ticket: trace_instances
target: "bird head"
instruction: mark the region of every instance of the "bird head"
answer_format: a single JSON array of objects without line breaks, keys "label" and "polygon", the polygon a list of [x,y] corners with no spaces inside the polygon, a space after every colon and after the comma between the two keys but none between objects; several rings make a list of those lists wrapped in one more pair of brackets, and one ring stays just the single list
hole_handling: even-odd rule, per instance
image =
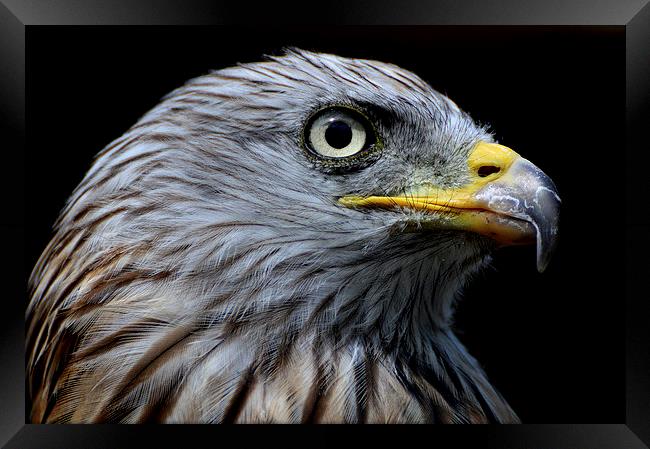
[{"label": "bird head", "polygon": [[410,72],[390,64],[290,49],[287,54],[261,63],[242,64],[193,79],[169,95],[112,146],[103,151],[72,200],[65,217],[75,217],[76,225],[82,224],[78,210],[119,211],[93,230],[93,237],[106,252],[124,246],[142,255],[134,263],[139,267],[173,273],[157,283],[160,288],[181,289],[185,307],[210,307],[215,298],[229,298],[216,308],[214,320],[252,315],[263,317],[262,328],[276,322],[284,334],[287,321],[297,329],[317,323],[325,330],[347,330],[354,334],[380,331],[383,340],[418,330],[448,326],[454,301],[466,279],[489,262],[492,249],[502,245],[537,243],[537,267],[545,269],[557,237],[559,197],[551,180],[539,169],[507,147],[495,143],[493,137],[450,100]]},{"label": "bird head", "polygon": [[[290,303],[298,297],[308,305],[301,316],[308,320],[319,310],[336,320],[344,309],[345,325],[369,330],[392,322],[409,306],[423,315],[425,326],[444,327],[449,323],[453,302],[466,278],[489,262],[492,250],[504,245],[536,244],[538,271],[544,271],[554,248],[558,229],[559,198],[553,182],[538,168],[512,150],[494,142],[493,136],[450,100],[410,72],[390,64],[296,50],[262,63],[244,64],[193,80],[170,96],[156,114],[182,121],[184,133],[192,130],[202,142],[200,182],[220,193],[200,200],[212,203],[218,221],[227,220],[241,225],[229,231],[227,242],[219,238],[210,240],[223,259],[226,248],[252,248],[235,271],[269,275],[277,289],[259,285],[264,301]],[[189,100],[201,102],[187,109],[180,106]],[[236,275],[238,289],[245,282]]]}]

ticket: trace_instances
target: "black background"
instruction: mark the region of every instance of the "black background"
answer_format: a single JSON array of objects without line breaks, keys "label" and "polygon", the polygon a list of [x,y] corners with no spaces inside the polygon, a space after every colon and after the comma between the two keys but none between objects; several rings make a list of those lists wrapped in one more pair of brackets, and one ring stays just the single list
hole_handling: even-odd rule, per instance
[{"label": "black background", "polygon": [[264,53],[278,54],[283,46],[294,46],[348,56],[384,60],[414,71],[479,121],[492,125],[498,140],[537,164],[555,181],[563,200],[561,240],[556,254],[545,274],[536,273],[533,248],[508,248],[496,254],[494,266],[467,289],[457,314],[458,335],[525,423],[596,423],[625,421],[623,283],[625,274],[623,239],[625,70],[624,33],[621,27],[503,27],[499,28],[463,27],[335,27],[258,27],[154,28],[109,27],[103,28],[31,28],[27,34],[27,168],[26,215],[27,233],[26,277],[51,235],[51,226],[65,201],[90,165],[94,154],[125,131],[164,95],[187,79],[234,63],[259,60]]}]

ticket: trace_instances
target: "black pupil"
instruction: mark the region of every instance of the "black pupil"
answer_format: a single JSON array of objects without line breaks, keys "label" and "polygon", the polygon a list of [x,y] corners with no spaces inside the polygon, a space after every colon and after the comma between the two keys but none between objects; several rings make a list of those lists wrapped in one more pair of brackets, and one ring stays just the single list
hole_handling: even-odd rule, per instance
[{"label": "black pupil", "polygon": [[339,149],[344,148],[349,145],[352,139],[352,130],[350,126],[346,123],[342,121],[332,121],[329,125],[325,132],[325,138],[328,144],[334,148]]}]

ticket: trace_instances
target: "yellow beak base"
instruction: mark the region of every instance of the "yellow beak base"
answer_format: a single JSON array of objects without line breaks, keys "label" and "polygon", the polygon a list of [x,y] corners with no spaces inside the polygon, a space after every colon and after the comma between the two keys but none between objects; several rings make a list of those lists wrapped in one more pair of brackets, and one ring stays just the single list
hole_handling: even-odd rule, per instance
[{"label": "yellow beak base", "polygon": [[479,142],[468,158],[470,182],[463,187],[448,189],[439,188],[430,183],[422,183],[397,196],[346,196],[339,199],[339,204],[346,207],[357,208],[403,209],[430,213],[433,219],[428,223],[425,217],[420,220],[430,227],[474,232],[491,238],[502,245],[531,244],[537,237],[538,249],[538,268],[543,271],[554,246],[559,216],[559,198],[552,182],[541,170],[509,148],[493,143]]}]

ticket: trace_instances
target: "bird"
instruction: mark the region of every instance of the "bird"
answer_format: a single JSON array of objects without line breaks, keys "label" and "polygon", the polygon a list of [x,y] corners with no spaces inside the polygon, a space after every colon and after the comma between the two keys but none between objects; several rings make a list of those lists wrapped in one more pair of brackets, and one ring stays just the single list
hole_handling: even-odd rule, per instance
[{"label": "bird", "polygon": [[102,149],[62,209],[49,242],[31,272],[26,317],[26,378],[29,421],[38,423],[519,423],[518,415],[488,379],[484,369],[458,339],[452,317],[465,285],[492,263],[495,249],[512,245],[535,245],[538,271],[547,267],[558,240],[560,196],[552,180],[531,162],[495,140],[493,132],[415,74],[394,64],[289,47],[274,55],[197,75],[168,94],[121,136]]}]

